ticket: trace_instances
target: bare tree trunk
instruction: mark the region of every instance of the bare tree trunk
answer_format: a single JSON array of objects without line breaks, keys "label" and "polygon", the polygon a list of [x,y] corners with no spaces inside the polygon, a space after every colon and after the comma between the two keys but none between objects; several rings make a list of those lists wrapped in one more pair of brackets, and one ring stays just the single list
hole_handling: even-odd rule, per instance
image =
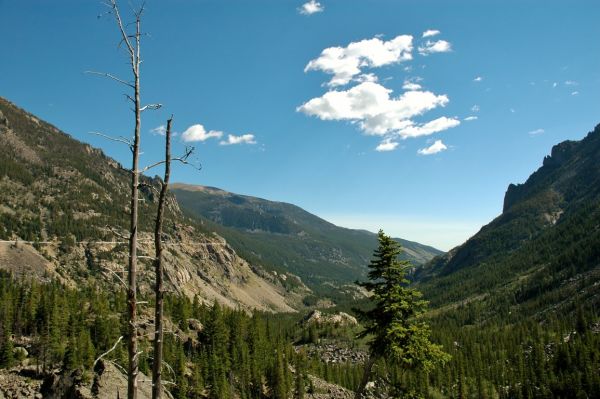
[{"label": "bare tree trunk", "polygon": [[362,399],[367,384],[371,376],[373,366],[377,358],[370,356],[365,364],[364,369],[363,376],[360,384],[355,394],[355,399]]},{"label": "bare tree trunk", "polygon": [[172,116],[167,122],[165,149],[165,166],[164,179],[161,188],[159,198],[155,228],[155,314],[154,356],[152,380],[152,398],[157,399],[161,398],[163,390],[162,383],[163,327],[163,269],[162,254],[163,250],[161,237],[164,211],[166,196],[170,177],[171,155],[171,132]]},{"label": "bare tree trunk", "polygon": [[134,81],[133,87],[134,95],[133,101],[134,105],[135,121],[134,136],[131,148],[132,152],[130,223],[129,257],[128,270],[128,316],[129,320],[128,339],[128,399],[137,399],[137,377],[139,371],[137,325],[137,250],[138,231],[139,177],[140,173],[139,166],[140,136],[141,124],[140,79],[140,56],[141,18],[142,8],[136,15],[136,32],[134,36],[135,46],[130,45],[129,38],[124,31],[115,1],[113,0],[113,4],[119,26],[123,35],[123,39],[127,45],[129,50]]}]

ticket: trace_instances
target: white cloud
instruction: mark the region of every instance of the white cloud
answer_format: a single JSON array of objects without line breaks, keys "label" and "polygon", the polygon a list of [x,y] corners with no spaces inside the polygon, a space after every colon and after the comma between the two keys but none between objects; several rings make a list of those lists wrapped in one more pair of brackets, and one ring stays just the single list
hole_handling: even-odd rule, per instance
[{"label": "white cloud", "polygon": [[400,136],[404,138],[426,136],[435,133],[460,125],[460,121],[455,118],[449,118],[444,116],[431,121],[424,124],[418,125],[412,125],[405,128],[400,131]]},{"label": "white cloud", "polygon": [[558,84],[557,82],[554,82],[552,85],[553,88],[556,88]]},{"label": "white cloud", "polygon": [[426,30],[422,35],[423,38],[432,37],[437,35],[441,33],[439,30],[435,30],[431,29],[430,30]]},{"label": "white cloud", "polygon": [[438,53],[449,52],[451,51],[451,44],[444,40],[440,40],[433,42],[428,40],[423,46],[419,46],[418,51],[420,55],[426,55],[434,53]]},{"label": "white cloud", "polygon": [[469,116],[463,119],[466,121],[473,121],[478,119],[478,117],[476,116]]},{"label": "white cloud", "polygon": [[393,151],[397,147],[399,143],[395,141],[392,141],[392,139],[385,139],[374,149],[379,152]]},{"label": "white cloud", "polygon": [[159,135],[164,136],[166,133],[166,127],[165,125],[161,125],[151,130],[150,131],[150,132],[156,135]]},{"label": "white cloud", "polygon": [[422,155],[430,155],[438,153],[447,149],[447,146],[440,140],[436,140],[431,146],[418,150],[418,153]]},{"label": "white cloud", "polygon": [[473,105],[471,108],[471,111],[474,112],[479,112],[480,110],[480,109],[479,105],[475,104],[477,105]]},{"label": "white cloud", "polygon": [[574,91],[570,94],[573,96],[575,96],[579,94],[579,92],[578,91]]},{"label": "white cloud", "polygon": [[421,125],[416,124],[411,119],[435,108],[445,106],[449,101],[447,95],[437,95],[428,91],[408,91],[395,98],[390,96],[392,91],[377,83],[365,82],[344,91],[330,91],[320,97],[314,98],[297,108],[297,111],[326,120],[346,120],[358,123],[362,131],[370,135],[385,136],[391,134],[398,135],[403,138],[420,136],[447,129],[461,123],[457,120],[443,117]]},{"label": "white cloud", "polygon": [[513,113],[517,112],[516,111],[514,108],[510,108],[510,112]]},{"label": "white cloud", "polygon": [[311,60],[306,66],[304,70],[306,72],[313,70],[320,70],[333,76],[328,83],[329,86],[339,86],[344,85],[353,80],[355,76],[360,74],[362,69],[366,67],[374,68],[405,61],[412,59],[413,37],[409,35],[400,35],[389,41],[383,41],[377,37],[356,42],[352,42],[346,47],[330,47],[323,50],[318,58]]},{"label": "white cloud", "polygon": [[205,141],[212,138],[221,138],[224,132],[211,130],[207,132],[203,125],[199,124],[196,124],[189,127],[182,133],[181,137],[184,142],[188,142]]},{"label": "white cloud", "polygon": [[473,81],[476,82],[480,82],[484,79],[482,78],[484,77],[478,76],[474,78]]},{"label": "white cloud", "polygon": [[534,136],[539,135],[544,133],[545,131],[544,129],[540,128],[541,129],[536,129],[528,132],[529,135]]},{"label": "white cloud", "polygon": [[579,83],[575,81],[569,80],[568,80],[564,82],[565,85],[570,86],[575,86],[579,85]]},{"label": "white cloud", "polygon": [[228,134],[227,139],[228,140],[223,140],[218,143],[221,145],[225,145],[246,144],[256,144],[255,137],[253,134],[246,134],[239,136]]},{"label": "white cloud", "polygon": [[355,79],[359,82],[376,82],[378,81],[378,77],[372,73],[366,73],[368,74],[362,74],[360,75]]},{"label": "white cloud", "polygon": [[422,86],[420,84],[409,81],[405,81],[403,85],[403,89],[411,91],[420,90],[422,89]]},{"label": "white cloud", "polygon": [[318,1],[314,0],[311,0],[306,3],[305,3],[299,8],[299,12],[304,15],[310,15],[324,11],[324,7]]}]

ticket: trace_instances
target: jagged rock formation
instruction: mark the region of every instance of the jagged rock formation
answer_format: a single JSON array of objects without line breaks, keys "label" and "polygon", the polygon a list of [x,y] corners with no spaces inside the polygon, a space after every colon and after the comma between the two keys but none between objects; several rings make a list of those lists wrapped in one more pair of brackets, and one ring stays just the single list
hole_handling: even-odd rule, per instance
[{"label": "jagged rock formation", "polygon": [[559,307],[569,308],[575,298],[583,302],[600,303],[600,294],[600,199],[600,124],[581,141],[566,141],[554,146],[550,155],[544,158],[543,165],[522,184],[508,186],[504,201],[503,212],[466,242],[434,260],[418,271],[416,277],[422,284],[422,288],[435,305],[445,305],[447,310],[459,303],[465,304],[474,301],[507,304],[506,313],[528,308],[527,312],[538,312]]},{"label": "jagged rock formation", "polygon": [[304,318],[303,323],[308,325],[311,324],[323,325],[324,324],[330,324],[338,326],[355,326],[359,324],[356,318],[344,312],[340,312],[333,314],[325,314],[318,310],[313,310]]}]

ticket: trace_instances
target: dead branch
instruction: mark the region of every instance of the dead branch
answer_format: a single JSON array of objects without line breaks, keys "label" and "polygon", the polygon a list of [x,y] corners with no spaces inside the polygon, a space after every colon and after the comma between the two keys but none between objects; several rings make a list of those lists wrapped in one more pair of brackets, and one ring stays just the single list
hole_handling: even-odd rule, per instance
[{"label": "dead branch", "polygon": [[117,82],[127,86],[134,89],[134,85],[128,82],[109,73],[93,71],[85,71],[84,73],[92,74],[102,76],[113,80]]},{"label": "dead branch", "polygon": [[102,354],[94,361],[93,366],[94,367],[96,366],[97,362],[105,356],[107,355],[114,350],[123,338],[123,336],[120,336],[111,349],[110,349],[106,352]]},{"label": "dead branch", "polygon": [[[175,161],[185,165],[189,165],[199,170],[201,169],[201,167],[197,167],[188,161],[189,157],[194,153],[194,147],[186,147],[184,154],[176,158],[171,158],[170,161]],[[167,160],[161,160],[143,168],[139,173],[144,173],[149,170],[153,168],[161,165],[166,164]]]},{"label": "dead branch", "polygon": [[140,112],[142,112],[146,110],[157,110],[161,108],[162,106],[162,104],[158,103],[154,104],[149,104],[144,106],[140,108]]},{"label": "dead branch", "polygon": [[[109,6],[111,7],[124,43],[125,42],[131,57],[133,63],[135,55],[135,52],[126,32],[125,31],[116,0],[110,0]],[[137,16],[136,19],[140,19]]]},{"label": "dead branch", "polygon": [[87,132],[90,134],[96,135],[104,138],[109,140],[125,144],[129,146],[130,147],[130,149],[133,144],[130,140],[123,137],[113,137],[99,132],[95,132],[91,131],[93,132]]},{"label": "dead branch", "polygon": [[112,234],[122,239],[127,240],[129,239],[129,237],[125,235],[122,234],[112,227],[110,226],[105,226],[105,228],[109,230]]},{"label": "dead branch", "polygon": [[101,265],[101,267],[113,274],[120,282],[126,290],[128,287],[124,280],[114,271],[106,266]]}]

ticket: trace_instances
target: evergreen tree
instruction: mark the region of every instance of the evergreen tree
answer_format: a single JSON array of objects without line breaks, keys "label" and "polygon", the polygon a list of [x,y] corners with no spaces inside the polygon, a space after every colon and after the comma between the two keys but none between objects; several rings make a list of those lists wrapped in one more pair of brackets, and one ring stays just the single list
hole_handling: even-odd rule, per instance
[{"label": "evergreen tree", "polygon": [[379,358],[405,369],[419,368],[428,373],[438,364],[449,360],[450,356],[442,351],[442,346],[432,343],[429,338],[430,332],[429,326],[420,319],[426,309],[427,302],[421,299],[422,295],[419,291],[408,287],[409,282],[405,277],[407,268],[411,266],[408,261],[401,261],[397,258],[402,252],[400,245],[380,230],[378,234],[379,247],[374,251],[373,258],[369,265],[368,281],[358,284],[370,292],[374,307],[367,311],[356,310],[364,324],[364,329],[358,337],[369,337],[369,359],[365,365],[363,379],[356,394],[356,398],[361,398],[365,387],[370,378],[372,367]]},{"label": "evergreen tree", "polygon": [[295,399],[304,399],[305,393],[305,378],[306,380],[305,371],[305,363],[306,361],[304,353],[300,353],[296,356],[295,369],[295,385],[294,389]]},{"label": "evergreen tree", "polygon": [[14,355],[14,347],[10,335],[5,332],[3,337],[3,341],[0,345],[0,368],[9,368],[13,366],[15,362]]}]

